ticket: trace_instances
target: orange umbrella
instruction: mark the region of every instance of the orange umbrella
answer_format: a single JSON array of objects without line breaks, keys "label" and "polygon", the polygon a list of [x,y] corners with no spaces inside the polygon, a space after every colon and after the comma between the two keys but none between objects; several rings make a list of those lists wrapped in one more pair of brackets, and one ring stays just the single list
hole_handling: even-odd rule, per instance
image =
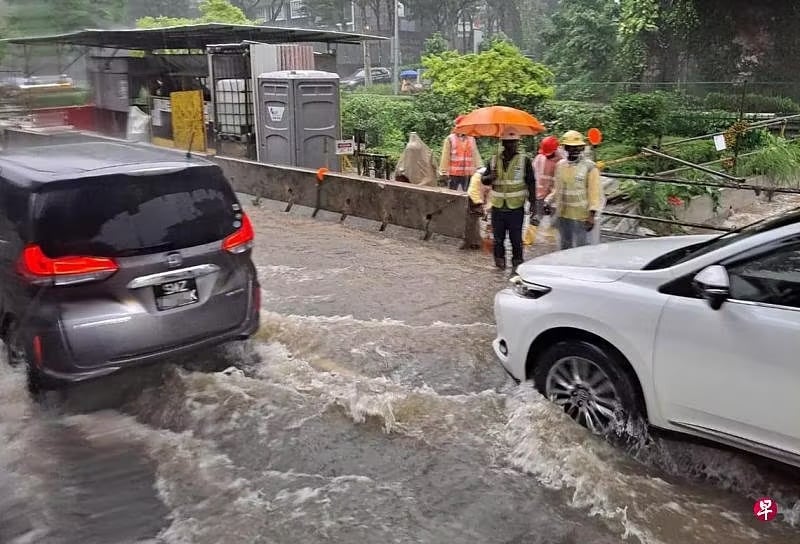
[{"label": "orange umbrella", "polygon": [[516,132],[521,136],[535,135],[542,132],[546,129],[536,118],[524,111],[504,106],[492,106],[475,110],[462,118],[455,126],[455,133],[478,137],[500,137],[503,132],[508,131]]}]

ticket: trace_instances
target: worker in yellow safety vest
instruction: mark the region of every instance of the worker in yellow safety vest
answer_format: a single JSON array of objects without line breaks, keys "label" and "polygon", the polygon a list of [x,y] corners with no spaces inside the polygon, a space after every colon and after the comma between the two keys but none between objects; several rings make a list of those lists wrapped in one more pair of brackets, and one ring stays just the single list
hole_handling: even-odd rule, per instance
[{"label": "worker in yellow safety vest", "polygon": [[[467,190],[471,177],[481,165],[481,158],[475,138],[471,136],[460,135],[453,132],[444,140],[440,162],[439,175],[448,179],[448,188],[452,190]],[[454,126],[464,117],[460,115],[455,121]]]},{"label": "worker in yellow safety vest", "polygon": [[557,221],[562,250],[589,244],[589,233],[594,228],[596,216],[602,205],[601,201],[602,197],[599,171],[594,162],[584,158],[585,140],[578,131],[567,131],[560,140],[567,154],[567,158],[561,160],[556,167],[552,192],[545,199],[545,213],[555,213],[558,217]]},{"label": "worker in yellow safety vest", "polygon": [[515,130],[507,130],[501,135],[502,151],[491,158],[482,177],[482,184],[491,186],[491,217],[493,232],[495,266],[500,269],[506,269],[505,239],[508,234],[512,247],[512,266],[514,270],[523,262],[522,232],[524,223],[526,199],[531,201],[531,211],[535,213],[535,175],[530,158],[519,150],[520,135]]}]

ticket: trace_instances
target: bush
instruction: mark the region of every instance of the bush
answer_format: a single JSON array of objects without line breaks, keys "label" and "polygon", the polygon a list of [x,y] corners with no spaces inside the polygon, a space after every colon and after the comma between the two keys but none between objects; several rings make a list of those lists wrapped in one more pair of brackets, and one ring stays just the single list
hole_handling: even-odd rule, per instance
[{"label": "bush", "polygon": [[[746,94],[744,101],[744,107],[745,113],[764,113],[787,114],[800,113],[800,104],[789,98],[778,96],[769,96],[754,94]],[[709,93],[706,97],[704,104],[706,108],[712,109],[723,110],[731,112],[738,112],[742,104],[742,99],[741,95],[720,93]]]},{"label": "bush", "polygon": [[648,93],[623,94],[615,98],[611,105],[612,113],[612,126],[615,139],[639,147],[649,145],[656,141],[665,133],[667,118],[667,101],[665,93],[656,92]]},{"label": "bush", "polygon": [[78,106],[85,105],[89,103],[91,99],[91,92],[81,89],[77,89],[69,91],[48,93],[37,94],[39,93],[30,93],[27,97],[23,94],[21,100],[28,107],[33,109]]},{"label": "bush", "polygon": [[393,86],[392,84],[374,84],[368,87],[366,86],[358,86],[352,89],[343,89],[343,93],[363,94],[374,95],[383,95],[385,96],[394,95]]},{"label": "bush", "polygon": [[610,109],[605,105],[574,101],[556,101],[552,100],[545,102],[538,108],[536,113],[539,119],[545,126],[549,132],[559,136],[569,130],[577,130],[585,135],[589,128],[595,127],[606,133],[610,125]]},{"label": "bush", "polygon": [[344,136],[353,136],[356,130],[364,130],[367,148],[391,155],[399,155],[407,140],[408,133],[414,130],[416,116],[414,101],[388,96],[364,94],[342,95],[342,131]]},{"label": "bush", "polygon": [[342,131],[344,136],[352,136],[356,130],[365,130],[368,149],[372,152],[386,154],[396,160],[408,141],[409,132],[417,132],[422,140],[436,152],[440,147],[444,139],[450,132],[456,117],[469,109],[466,105],[442,96],[432,91],[426,91],[415,97],[401,97],[356,93],[342,95]]},{"label": "bush", "polygon": [[410,126],[419,134],[420,138],[434,150],[441,145],[444,139],[450,132],[456,117],[471,110],[466,101],[444,96],[429,89],[413,98],[413,113]]},{"label": "bush", "polygon": [[478,107],[493,105],[505,105],[519,108],[531,112],[544,100],[552,97],[554,91],[552,86],[553,75],[546,67],[525,57],[517,47],[505,41],[494,41],[488,50],[475,54],[462,55],[453,51],[446,51],[440,54],[425,56],[422,61],[426,71],[424,76],[432,82],[432,88],[437,94],[458,102],[466,102],[469,106]]},{"label": "bush", "polygon": [[665,152],[676,157],[696,164],[700,164],[713,161],[719,159],[720,155],[715,146],[713,140],[700,140],[682,143],[675,146],[666,148]]},{"label": "bush", "polygon": [[800,146],[795,142],[791,142],[783,138],[768,135],[765,139],[769,142],[768,146],[755,154],[742,159],[740,173],[746,176],[765,176],[769,184],[773,186],[797,186],[800,179]]},{"label": "bush", "polygon": [[684,109],[680,108],[667,114],[665,129],[665,133],[678,136],[687,137],[691,137],[725,131],[737,120],[737,117],[729,112],[720,110],[703,112]]}]

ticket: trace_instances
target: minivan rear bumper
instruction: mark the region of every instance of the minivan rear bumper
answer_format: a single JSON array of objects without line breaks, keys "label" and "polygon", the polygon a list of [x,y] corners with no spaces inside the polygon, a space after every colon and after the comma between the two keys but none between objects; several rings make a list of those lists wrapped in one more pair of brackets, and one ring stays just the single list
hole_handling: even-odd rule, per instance
[{"label": "minivan rear bumper", "polygon": [[260,324],[260,313],[255,308],[246,321],[238,328],[213,336],[189,343],[185,343],[145,354],[127,358],[114,360],[90,370],[85,370],[74,366],[74,371],[70,371],[70,365],[62,370],[52,369],[47,363],[47,356],[42,366],[34,368],[40,376],[48,381],[67,383],[76,383],[109,375],[123,369],[158,362],[170,356],[176,356],[238,340],[246,340],[252,336],[258,331]]}]

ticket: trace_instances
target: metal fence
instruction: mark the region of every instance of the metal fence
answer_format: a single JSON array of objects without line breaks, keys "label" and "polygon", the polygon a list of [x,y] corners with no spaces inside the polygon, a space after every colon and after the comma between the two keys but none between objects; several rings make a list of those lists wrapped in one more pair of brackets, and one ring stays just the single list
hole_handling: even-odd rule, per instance
[{"label": "metal fence", "polygon": [[[679,164],[680,168],[664,171],[657,175],[629,174],[610,172],[602,172],[605,178],[634,181],[638,183],[665,183],[690,187],[706,187],[720,189],[751,190],[758,196],[764,193],[771,194],[787,194],[800,195],[800,187],[787,187],[749,183],[747,179],[711,168],[715,164],[722,163],[726,158],[704,164],[697,164],[671,156],[667,150],[659,150],[643,147],[639,156],[656,156]],[[658,223],[689,228],[724,232],[732,229],[717,224],[683,221],[675,219],[609,211],[604,211],[602,215],[644,222]],[[788,125],[800,122],[800,114],[750,122],[747,131],[779,127],[782,134],[786,131]],[[702,173],[711,178],[707,181],[682,178],[673,176],[692,170]],[[680,143],[703,139],[708,139],[723,133],[715,133],[671,142],[662,147],[668,148]],[[604,229],[603,234],[613,238],[642,237],[636,234],[622,233]]]}]

